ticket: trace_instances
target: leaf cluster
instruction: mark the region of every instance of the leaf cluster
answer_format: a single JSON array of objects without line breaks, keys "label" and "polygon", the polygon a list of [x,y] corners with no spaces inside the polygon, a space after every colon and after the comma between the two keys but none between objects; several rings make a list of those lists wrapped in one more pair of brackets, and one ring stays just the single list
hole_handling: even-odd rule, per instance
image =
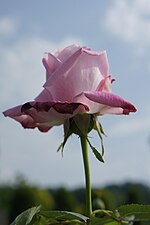
[{"label": "leaf cluster", "polygon": [[137,221],[150,221],[150,205],[128,204],[130,205],[125,205],[121,206],[115,210],[114,211],[106,210],[95,210],[93,213],[91,218],[89,218],[83,215],[77,213],[65,211],[43,211],[41,210],[41,206],[33,207],[25,211],[19,215],[11,225],[63,225],[67,224],[74,225],[81,225],[79,224],[86,225],[114,225],[125,224],[132,225]]}]

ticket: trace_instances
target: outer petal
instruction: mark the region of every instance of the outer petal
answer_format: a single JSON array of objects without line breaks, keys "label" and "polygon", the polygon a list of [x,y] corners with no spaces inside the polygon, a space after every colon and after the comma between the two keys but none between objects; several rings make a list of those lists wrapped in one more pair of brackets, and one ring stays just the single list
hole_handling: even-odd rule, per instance
[{"label": "outer petal", "polygon": [[53,85],[53,82],[57,80],[60,76],[61,77],[68,72],[73,65],[81,54],[82,52],[82,48],[81,48],[77,51],[70,57],[64,62],[66,63],[63,63],[61,67],[52,74],[53,75],[49,77],[48,81],[46,81],[46,83],[44,85],[45,88],[49,89],[49,87]]},{"label": "outer petal", "polygon": [[42,60],[44,66],[46,70],[46,80],[48,80],[48,79],[55,70],[62,64],[60,60],[50,53],[46,53],[44,58]]},{"label": "outer petal", "polygon": [[76,45],[71,45],[61,50],[56,50],[51,53],[56,57],[57,57],[57,59],[61,61],[63,64],[67,59],[68,61],[68,57],[69,58],[77,51],[81,48],[80,46]]},{"label": "outer petal", "polygon": [[44,132],[48,131],[51,127],[55,125],[59,125],[63,124],[65,120],[79,113],[84,113],[88,111],[88,107],[85,105],[78,103],[71,103],[51,102],[38,102],[32,101],[34,102],[28,102],[23,105],[18,106],[10,109],[4,112],[4,115],[12,118],[21,123],[24,128],[33,128],[37,127],[39,130]]},{"label": "outer petal", "polygon": [[[84,92],[85,96],[90,100],[94,102],[99,103],[105,106],[106,106],[121,108],[123,109],[123,114],[129,114],[131,112],[136,112],[136,108],[129,102],[125,100],[117,95],[111,93],[105,92]],[[113,114],[113,111],[112,112]]]},{"label": "outer petal", "polygon": [[[76,52],[57,70],[56,70],[53,74],[44,85],[45,88],[53,95],[53,99],[59,101],[57,100],[66,101],[72,101],[73,98],[77,95],[85,91],[96,91],[102,79],[104,79],[104,72],[108,74],[108,64],[106,58],[106,52],[94,53],[92,51],[82,48],[81,48]],[[105,77],[109,76],[105,73]]]},{"label": "outer petal", "polygon": [[46,89],[44,89],[35,99],[35,101],[42,102],[48,101],[46,102],[51,101],[53,100],[52,96],[48,90]]},{"label": "outer petal", "polygon": [[33,129],[37,127],[40,131],[45,132],[46,132],[52,127],[36,123],[30,115],[23,114],[21,111],[22,105],[19,105],[19,106],[12,108],[2,113],[4,114],[4,115],[9,117],[17,121],[25,128],[29,128]]},{"label": "outer petal", "polygon": [[99,57],[99,68],[101,72],[101,74],[105,77],[109,75],[109,66],[108,59],[106,51],[95,52],[87,49],[84,49],[85,52],[91,55]]}]

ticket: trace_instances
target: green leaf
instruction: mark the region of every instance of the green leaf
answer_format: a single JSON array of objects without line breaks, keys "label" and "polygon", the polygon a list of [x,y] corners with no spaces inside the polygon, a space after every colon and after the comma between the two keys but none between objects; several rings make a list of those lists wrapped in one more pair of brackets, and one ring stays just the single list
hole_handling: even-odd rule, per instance
[{"label": "green leaf", "polygon": [[40,214],[45,218],[49,221],[47,222],[54,221],[52,222],[56,221],[60,222],[71,221],[69,222],[78,221],[84,223],[86,223],[89,219],[89,218],[83,215],[77,213],[65,211],[42,211]]},{"label": "green leaf", "polygon": [[108,224],[106,223],[112,222],[112,219],[108,217],[109,218],[102,218],[94,217],[92,218],[91,219],[91,225],[101,225]]},{"label": "green leaf", "polygon": [[106,225],[104,224],[111,225],[118,225],[118,223],[119,222],[115,221],[115,216],[114,212],[113,212],[109,210],[95,210],[93,213],[93,217],[91,219],[91,225]]},{"label": "green leaf", "polygon": [[102,155],[98,152],[96,148],[93,146],[92,145],[88,139],[87,137],[87,140],[95,156],[99,161],[104,162]]},{"label": "green leaf", "polygon": [[128,221],[150,221],[150,205],[146,205],[132,204],[128,204],[130,205],[126,205],[120,206],[117,210],[118,216],[121,218],[123,218],[123,220]]},{"label": "green leaf", "polygon": [[29,225],[31,222],[33,218],[36,214],[40,212],[40,210],[41,206],[36,206],[38,207],[33,207],[29,209],[27,209],[27,210],[23,212],[19,215],[17,217],[14,221],[14,222],[11,223],[11,225]]}]

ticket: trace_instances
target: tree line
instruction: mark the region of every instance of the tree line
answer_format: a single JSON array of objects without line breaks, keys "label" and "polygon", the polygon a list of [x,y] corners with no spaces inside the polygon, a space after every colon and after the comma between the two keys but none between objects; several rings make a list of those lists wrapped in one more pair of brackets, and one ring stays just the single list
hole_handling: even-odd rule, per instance
[{"label": "tree line", "polygon": [[[34,186],[22,180],[13,185],[4,185],[4,184],[0,186],[0,224],[5,225],[10,224],[18,214],[27,209],[34,206],[41,205],[43,210],[63,210],[72,211],[84,214],[85,196],[85,192],[84,188],[79,188],[72,190],[68,189],[64,187],[50,188],[45,189]],[[126,183],[121,185],[110,185],[105,187],[93,188],[92,191],[93,205],[93,209],[108,209],[112,210],[118,207],[123,204],[133,203],[144,204],[150,205],[150,187],[146,185],[138,183]]]}]

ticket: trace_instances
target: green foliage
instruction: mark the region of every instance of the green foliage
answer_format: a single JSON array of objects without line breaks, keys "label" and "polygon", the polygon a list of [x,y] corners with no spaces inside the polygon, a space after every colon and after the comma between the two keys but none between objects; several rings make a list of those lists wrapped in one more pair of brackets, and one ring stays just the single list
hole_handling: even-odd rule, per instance
[{"label": "green foliage", "polygon": [[53,190],[53,193],[52,191],[55,201],[55,209],[58,210],[67,210],[72,211],[76,208],[77,204],[76,198],[75,197],[71,192],[66,189],[62,187],[60,188],[59,188],[55,190]]},{"label": "green foliage", "polygon": [[74,223],[81,223],[79,224],[83,223],[83,224],[87,222],[88,221],[88,217],[85,216],[77,213],[65,211],[50,211],[48,212],[41,212],[41,214],[40,215],[47,219],[48,223],[53,223],[53,224],[57,222],[58,224],[60,221],[61,225],[63,223],[61,222],[69,224],[68,223],[70,222],[71,224]]},{"label": "green foliage", "polygon": [[6,185],[2,185],[0,188],[0,209],[2,209],[6,211],[9,211],[10,209],[11,200],[13,196],[13,188],[10,186]]},{"label": "green foliage", "polygon": [[118,213],[119,217],[129,219],[129,218],[133,218],[133,221],[150,221],[150,205],[144,205],[134,204],[130,204],[128,205],[124,205],[119,207],[118,209]]},{"label": "green foliage", "polygon": [[83,215],[77,213],[65,211],[40,211],[40,207],[34,207],[25,211],[19,215],[11,225],[44,225],[48,224],[48,225],[52,224],[52,225],[56,224],[60,225],[69,224],[81,224],[86,225],[84,224],[91,225],[113,225],[126,224],[131,225],[136,221],[150,221],[150,206],[134,204],[129,204],[131,205],[124,205],[113,211],[107,210],[98,210],[94,211],[92,216],[93,217],[89,218]]},{"label": "green foliage", "polygon": [[[84,188],[76,189],[72,191],[65,188],[61,188],[45,190],[40,189],[27,184],[26,182],[19,182],[14,186],[4,185],[0,187],[0,209],[1,213],[4,212],[6,216],[11,213],[13,214],[10,221],[11,223],[17,215],[28,208],[32,207],[36,205],[42,205],[42,210],[50,210],[73,211],[84,215],[85,205],[85,192]],[[101,213],[95,213],[96,217],[92,218],[93,223],[100,223],[100,221],[112,220],[111,216],[106,215],[107,209],[112,210],[109,212],[113,212],[115,217],[118,216],[117,221],[121,217],[125,217],[123,216],[122,211],[119,206],[123,204],[128,204],[136,202],[140,205],[143,204],[150,205],[150,188],[144,185],[138,184],[132,184],[128,183],[123,185],[112,185],[102,188],[93,188],[92,194],[93,204],[93,210],[101,210]],[[45,219],[41,216],[40,218],[37,213],[37,217],[32,218],[40,219],[33,225],[45,225]],[[146,225],[150,224],[147,220],[147,222],[136,221],[133,225]],[[19,197],[15,197],[22,192],[18,190],[21,190],[27,192],[24,198]],[[107,225],[115,225],[119,223],[118,221],[109,223]],[[0,221],[4,225],[9,225],[6,222]],[[13,207],[16,212],[12,213]],[[131,214],[130,219],[133,218]],[[20,210],[17,210],[19,206]],[[115,211],[116,208],[119,211]],[[18,199],[16,202],[15,198]],[[27,205],[27,200],[29,202]],[[21,209],[21,205],[23,206]]]},{"label": "green foliage", "polygon": [[110,225],[111,223],[114,224],[127,224],[131,225],[135,223],[133,222],[140,221],[150,221],[150,205],[143,205],[135,204],[131,204],[129,205],[125,205],[121,206],[117,209],[113,211],[105,210],[96,210],[94,213],[94,215],[91,220],[92,220],[91,224],[94,225],[99,225],[106,224]]},{"label": "green foliage", "polygon": [[43,190],[26,184],[20,183],[22,184],[18,184],[15,188],[13,192],[13,196],[10,203],[9,222],[13,221],[16,216],[20,213],[29,208],[33,206],[40,205],[45,209],[52,209],[54,204],[54,202],[53,198],[47,190]]},{"label": "green foliage", "polygon": [[11,225],[48,225],[53,224],[51,225],[58,224],[62,225],[65,224],[86,224],[88,220],[88,218],[84,216],[77,213],[70,212],[64,211],[40,211],[40,206],[36,207],[33,207],[21,213],[14,221]]},{"label": "green foliage", "polygon": [[102,188],[104,189],[93,189],[92,193],[93,203],[93,210],[100,209],[108,209],[112,210],[116,208],[117,207],[115,199],[115,196],[110,192],[112,191],[105,189],[107,188]]},{"label": "green foliage", "polygon": [[27,225],[31,224],[33,218],[40,210],[40,206],[36,207],[32,207],[32,208],[27,210],[23,212],[18,216],[17,217],[11,225]]}]

